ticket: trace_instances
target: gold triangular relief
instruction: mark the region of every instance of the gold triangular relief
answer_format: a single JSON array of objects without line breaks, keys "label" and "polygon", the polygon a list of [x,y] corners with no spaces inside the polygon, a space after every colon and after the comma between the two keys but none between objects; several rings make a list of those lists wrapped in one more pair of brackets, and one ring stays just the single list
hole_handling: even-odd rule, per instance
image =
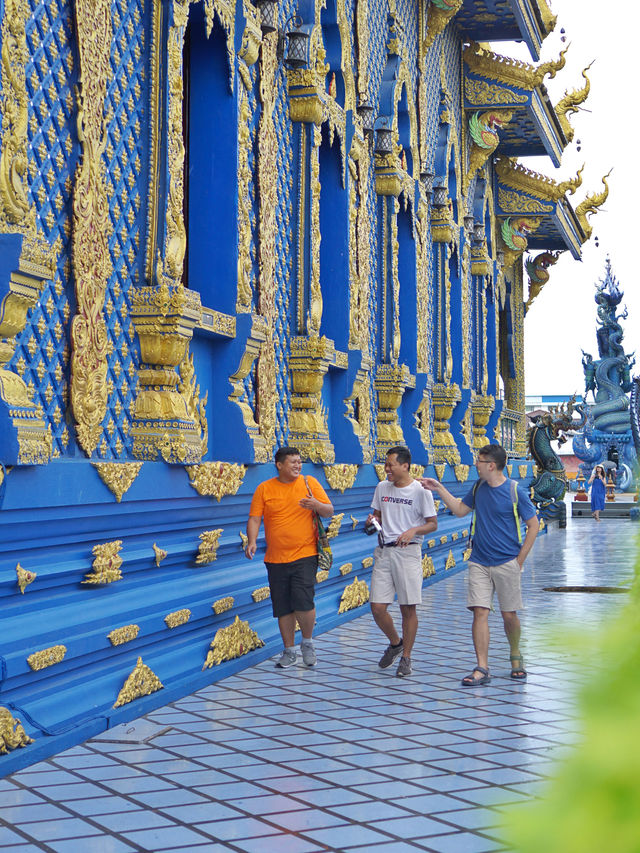
[{"label": "gold triangular relief", "polygon": [[141,657],[139,657],[135,668],[128,677],[118,695],[114,708],[119,707],[136,699],[150,694],[163,688],[163,684],[150,668],[143,663]]}]

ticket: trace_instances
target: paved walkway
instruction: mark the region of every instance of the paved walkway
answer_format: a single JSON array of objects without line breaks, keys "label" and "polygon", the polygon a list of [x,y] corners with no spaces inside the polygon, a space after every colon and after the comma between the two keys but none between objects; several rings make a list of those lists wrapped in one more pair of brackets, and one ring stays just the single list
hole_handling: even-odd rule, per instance
[{"label": "paved walkway", "polygon": [[318,638],[319,666],[279,671],[268,661],[0,781],[0,852],[117,853],[124,851],[245,851],[251,853],[310,853],[317,851],[476,853],[500,850],[501,809],[535,795],[559,754],[579,735],[572,700],[585,668],[575,652],[568,651],[556,631],[559,624],[588,632],[615,615],[626,595],[544,592],[544,586],[623,585],[631,578],[635,547],[634,522],[615,519],[600,522],[572,520],[565,531],[553,530],[537,542],[524,575],[527,609],[523,615],[530,678],[525,686],[509,679],[508,652],[499,616],[492,616],[492,683],[489,687],[464,689],[459,681],[473,663],[463,572],[440,582],[425,591],[413,678],[396,679],[395,668],[380,672],[376,662],[385,644],[368,613]]}]

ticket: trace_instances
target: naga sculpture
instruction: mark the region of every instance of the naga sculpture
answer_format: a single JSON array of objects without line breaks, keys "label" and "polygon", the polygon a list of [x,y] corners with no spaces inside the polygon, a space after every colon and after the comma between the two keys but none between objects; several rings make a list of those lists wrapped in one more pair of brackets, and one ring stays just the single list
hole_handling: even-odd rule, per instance
[{"label": "naga sculpture", "polygon": [[596,284],[595,300],[598,306],[597,319],[597,336],[599,359],[594,360],[592,355],[583,351],[582,363],[585,377],[585,395],[592,391],[595,403],[589,407],[587,422],[582,433],[574,438],[573,445],[575,454],[584,461],[579,468],[587,479],[594,465],[613,459],[618,462],[617,486],[624,491],[630,486],[637,463],[637,455],[632,438],[628,392],[632,389],[631,369],[636,362],[632,354],[625,354],[622,344],[623,330],[619,321],[627,318],[627,310],[617,313],[623,294],[611,269],[611,260],[607,257],[605,278]]},{"label": "naga sculpture", "polygon": [[[575,394],[568,402],[565,409],[564,403],[537,417],[528,431],[528,442],[530,455],[534,458],[537,466],[534,479],[529,483],[532,490],[532,501],[541,512],[542,517],[558,521],[560,527],[566,527],[566,507],[563,500],[567,487],[567,479],[562,462],[552,447],[553,440],[562,445],[568,438],[568,433],[573,433],[583,428],[586,422],[586,416],[581,405],[575,405]],[[580,415],[580,420],[574,420],[573,415],[574,411]]]},{"label": "naga sculpture", "polygon": [[535,298],[538,296],[544,286],[550,278],[548,268],[556,263],[561,253],[559,252],[542,252],[533,258],[525,260],[525,265],[529,280],[529,285],[528,298],[524,309],[526,314]]}]

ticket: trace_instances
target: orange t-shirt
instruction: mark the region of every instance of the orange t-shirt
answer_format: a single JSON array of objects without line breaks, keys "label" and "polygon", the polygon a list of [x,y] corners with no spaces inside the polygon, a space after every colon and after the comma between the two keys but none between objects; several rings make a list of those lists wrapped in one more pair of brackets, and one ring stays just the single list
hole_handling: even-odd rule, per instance
[{"label": "orange t-shirt", "polygon": [[[308,496],[304,478],[301,474],[293,483],[283,483],[276,477],[265,481],[258,486],[253,496],[249,512],[250,516],[263,517],[267,547],[264,562],[285,563],[317,554],[316,536],[313,521],[313,512],[298,505],[299,501]],[[330,502],[323,488],[314,477],[308,475],[307,480],[313,496],[325,504]]]}]

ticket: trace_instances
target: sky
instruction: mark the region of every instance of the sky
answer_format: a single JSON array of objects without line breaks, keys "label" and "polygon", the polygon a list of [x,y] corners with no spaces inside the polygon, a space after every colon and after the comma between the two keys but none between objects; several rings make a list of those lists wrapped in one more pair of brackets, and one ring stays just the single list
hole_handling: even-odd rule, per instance
[{"label": "sky", "polygon": [[[551,7],[558,19],[555,30],[542,44],[541,61],[557,58],[561,49],[570,44],[565,66],[554,78],[544,80],[554,105],[567,91],[583,87],[582,70],[594,59],[590,72],[591,92],[581,111],[569,119],[577,132],[565,150],[560,168],[556,169],[548,157],[522,158],[523,165],[561,181],[573,177],[584,162],[583,184],[569,200],[574,209],[587,195],[603,190],[602,177],[613,167],[609,181],[609,199],[592,218],[593,236],[582,248],[582,261],[575,261],[567,251],[550,270],[550,278],[525,317],[525,386],[527,395],[584,393],[584,380],[581,349],[597,358],[595,284],[605,276],[605,257],[609,256],[630,315],[623,323],[625,352],[638,351],[638,366],[631,374],[640,373],[640,272],[637,252],[640,241],[639,219],[632,202],[639,197],[640,147],[637,130],[638,109],[634,95],[640,14],[637,3],[616,1],[610,5],[599,0],[552,0]],[[533,63],[526,46],[493,44],[495,51]],[[566,43],[561,43],[561,28],[565,30]],[[529,284],[525,275],[525,294]]]}]

